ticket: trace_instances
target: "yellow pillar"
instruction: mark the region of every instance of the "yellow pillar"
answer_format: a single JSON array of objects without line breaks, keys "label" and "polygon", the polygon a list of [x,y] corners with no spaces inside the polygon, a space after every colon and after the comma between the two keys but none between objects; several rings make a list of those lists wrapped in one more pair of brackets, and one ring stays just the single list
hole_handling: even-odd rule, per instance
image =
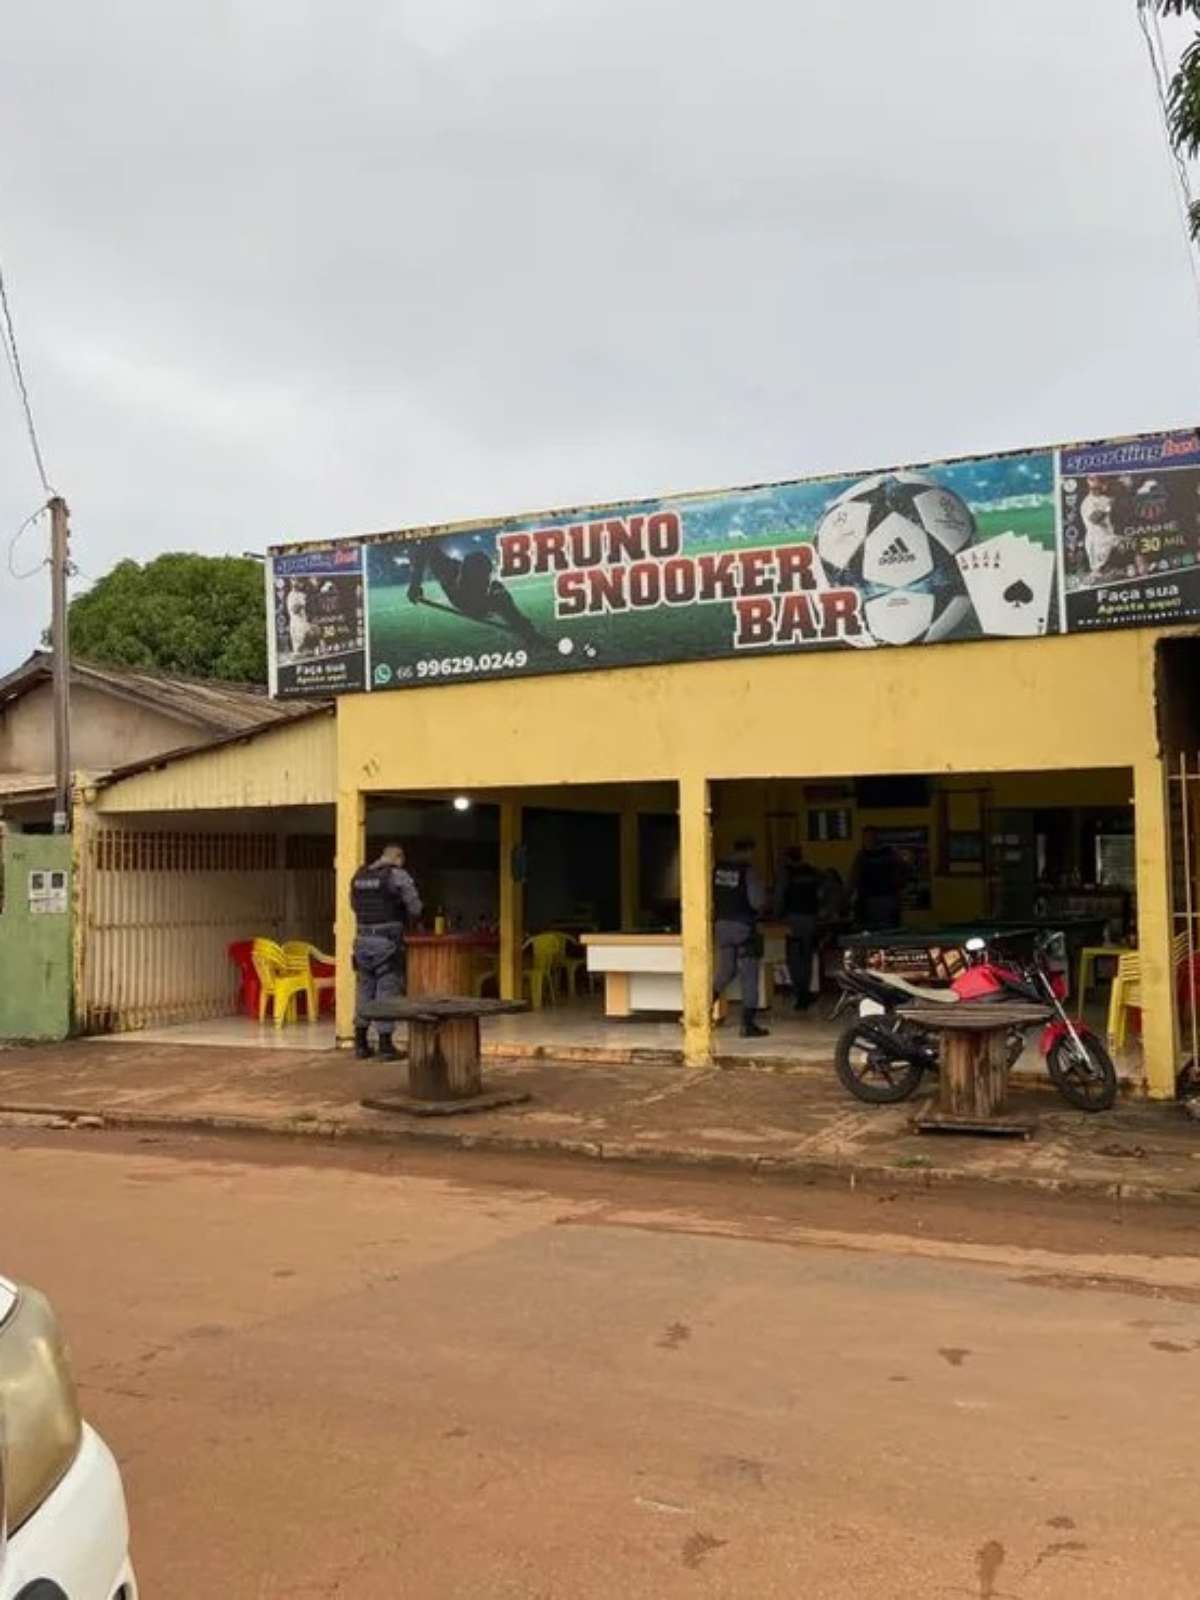
[{"label": "yellow pillar", "polygon": [[620,813],[620,923],[623,931],[635,931],[639,906],[639,838],[638,815],[637,810],[626,808]]},{"label": "yellow pillar", "polygon": [[354,872],[364,863],[366,847],[365,812],[365,795],[359,790],[339,790],[337,803],[335,863],[336,888],[335,949],[337,968],[336,997],[336,1035],[340,1044],[352,1040],[355,997],[355,981],[351,963],[355,924],[350,905],[350,887]]},{"label": "yellow pillar", "polygon": [[501,998],[513,1000],[522,998],[522,947],[524,936],[524,884],[514,876],[514,854],[522,844],[523,809],[519,801],[504,801],[500,802],[500,892],[499,915],[500,929],[499,990]]},{"label": "yellow pillar", "polygon": [[680,781],[678,803],[680,827],[683,982],[683,1038],[685,1063],[696,1068],[712,1064],[712,862],[709,783],[705,777],[689,776]]},{"label": "yellow pillar", "polygon": [[1134,766],[1135,833],[1138,911],[1137,942],[1141,965],[1142,1035],[1147,1091],[1154,1100],[1174,1098],[1179,1041],[1172,946],[1171,853],[1165,772],[1161,761],[1151,755]]}]

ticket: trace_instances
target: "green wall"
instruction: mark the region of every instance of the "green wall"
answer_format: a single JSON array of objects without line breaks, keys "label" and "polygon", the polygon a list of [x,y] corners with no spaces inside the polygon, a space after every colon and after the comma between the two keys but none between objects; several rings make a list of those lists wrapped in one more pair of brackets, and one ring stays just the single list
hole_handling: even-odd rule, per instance
[{"label": "green wall", "polygon": [[[72,1009],[71,874],[71,839],[37,835],[3,834],[3,908],[0,912],[0,1039],[60,1040],[71,1032]],[[29,875],[34,871],[65,873],[68,910],[64,913],[35,913],[30,910]]]}]

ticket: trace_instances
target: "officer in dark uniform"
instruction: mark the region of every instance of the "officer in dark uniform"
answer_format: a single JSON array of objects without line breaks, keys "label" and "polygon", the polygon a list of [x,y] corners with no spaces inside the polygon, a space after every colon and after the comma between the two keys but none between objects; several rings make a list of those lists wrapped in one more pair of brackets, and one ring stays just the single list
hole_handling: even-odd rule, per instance
[{"label": "officer in dark uniform", "polygon": [[804,859],[803,849],[799,845],[788,848],[783,868],[776,883],[775,914],[784,920],[787,928],[786,959],[795,1010],[806,1011],[812,1003],[811,974],[822,890],[822,875]]},{"label": "officer in dark uniform", "polygon": [[[352,963],[356,974],[355,1054],[358,1059],[370,1058],[369,1025],[363,1007],[372,1000],[396,997],[404,993],[404,937],[406,929],[420,920],[423,906],[411,875],[404,869],[404,850],[397,844],[388,844],[376,862],[359,868],[352,879],[350,897],[357,924]],[[393,1026],[389,1023],[376,1023],[381,1060],[398,1060],[393,1043]]]},{"label": "officer in dark uniform", "polygon": [[752,862],[754,841],[744,838],[736,841],[732,855],[715,862],[713,878],[713,908],[717,954],[714,982],[714,1000],[719,998],[737,973],[739,978],[742,1004],[741,1036],[746,1037],[765,1037],[769,1031],[756,1023],[762,946],[757,922],[765,904],[765,889]]},{"label": "officer in dark uniform", "polygon": [[863,843],[852,867],[851,888],[860,924],[868,930],[886,930],[900,927],[902,922],[902,895],[909,878],[908,866],[900,852],[891,845],[881,841],[877,829],[867,827],[863,834]]}]

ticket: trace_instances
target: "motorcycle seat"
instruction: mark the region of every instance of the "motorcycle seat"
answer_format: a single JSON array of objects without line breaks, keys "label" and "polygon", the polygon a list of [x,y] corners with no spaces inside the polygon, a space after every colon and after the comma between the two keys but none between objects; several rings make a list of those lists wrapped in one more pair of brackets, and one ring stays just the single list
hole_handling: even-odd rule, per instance
[{"label": "motorcycle seat", "polygon": [[924,1002],[931,1002],[937,1004],[959,1004],[959,998],[952,990],[924,986],[913,983],[897,975],[889,973],[884,979],[887,983],[909,995]]}]

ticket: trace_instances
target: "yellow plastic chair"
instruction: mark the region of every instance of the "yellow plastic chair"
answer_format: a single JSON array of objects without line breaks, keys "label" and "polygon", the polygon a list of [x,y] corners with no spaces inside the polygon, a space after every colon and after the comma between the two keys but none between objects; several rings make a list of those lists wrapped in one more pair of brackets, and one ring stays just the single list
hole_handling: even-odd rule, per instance
[{"label": "yellow plastic chair", "polygon": [[265,939],[254,939],[251,957],[260,982],[259,1021],[264,1021],[269,1007],[272,1011],[275,1027],[279,1027],[295,1013],[297,997],[303,993],[310,1008],[309,1015],[314,1015],[315,997],[310,970],[300,971],[289,968],[282,947],[274,941]]},{"label": "yellow plastic chair", "polygon": [[1128,1017],[1131,1010],[1141,1010],[1140,977],[1140,956],[1136,950],[1120,955],[1111,987],[1107,1031],[1109,1047],[1113,1050],[1118,1050],[1125,1044],[1128,1032]]},{"label": "yellow plastic chair", "polygon": [[285,941],[281,947],[285,964],[289,972],[307,973],[310,981],[311,993],[307,995],[310,1019],[314,1020],[320,1015],[320,998],[322,994],[336,989],[336,975],[332,973],[317,973],[314,969],[314,962],[331,968],[336,965],[335,958],[306,941]]},{"label": "yellow plastic chair", "polygon": [[1128,953],[1128,947],[1107,944],[1093,947],[1085,947],[1080,950],[1077,987],[1076,992],[1076,1003],[1081,1013],[1085,1003],[1088,989],[1095,985],[1095,973],[1097,961],[1104,958],[1119,958]]},{"label": "yellow plastic chair", "polygon": [[562,931],[555,931],[553,935],[559,942],[558,968],[563,976],[565,997],[570,998],[578,993],[578,979],[581,971],[584,975],[585,983],[590,990],[592,980],[595,975],[588,973],[586,955],[573,955],[571,951],[573,943],[578,946],[570,934]]},{"label": "yellow plastic chair", "polygon": [[[1110,1047],[1117,1050],[1125,1044],[1128,1033],[1128,1011],[1141,1009],[1140,984],[1140,955],[1137,949],[1120,953],[1110,993],[1107,1033]],[[1188,937],[1186,932],[1181,932],[1172,938],[1172,982],[1188,954]]]},{"label": "yellow plastic chair", "polygon": [[560,941],[565,937],[554,933],[540,933],[526,940],[523,949],[531,952],[531,962],[523,967],[523,987],[529,990],[530,999],[534,1009],[543,1009],[547,993],[551,1004],[555,1004],[557,999],[557,978],[562,962]]}]

